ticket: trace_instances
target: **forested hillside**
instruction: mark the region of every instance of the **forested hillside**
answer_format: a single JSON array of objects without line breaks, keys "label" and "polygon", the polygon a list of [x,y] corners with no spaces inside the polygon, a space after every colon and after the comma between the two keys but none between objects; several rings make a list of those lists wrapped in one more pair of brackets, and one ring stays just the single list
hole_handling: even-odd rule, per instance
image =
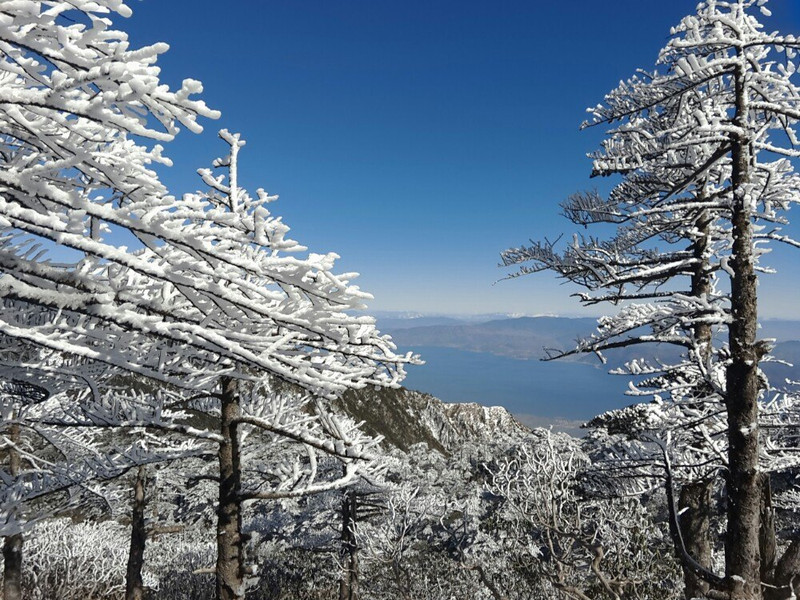
[{"label": "forested hillside", "polygon": [[[596,497],[587,503],[571,483],[590,462],[591,444],[583,445],[566,435],[524,428],[501,408],[445,404],[432,397],[404,390],[349,393],[340,401],[356,417],[366,418],[365,430],[387,436],[374,451],[384,470],[346,489],[252,506],[245,514],[243,529],[250,545],[246,563],[260,566],[246,577],[249,597],[307,599],[337,596],[342,591],[370,598],[446,597],[453,592],[471,598],[548,598],[559,589],[583,590],[586,594],[602,593],[604,577],[613,578],[615,588],[645,593],[652,598],[674,598],[679,575],[666,531],[649,524],[649,511],[658,510],[659,502]],[[201,500],[208,482],[182,473],[191,463],[180,469],[168,466],[150,471],[146,481],[148,538],[143,579],[152,596],[180,600],[213,598],[213,508]],[[86,598],[98,593],[122,596],[125,580],[125,552],[131,524],[123,511],[114,519],[97,521],[77,513],[34,526],[28,543],[23,584],[37,598]],[[611,555],[595,566],[591,560],[599,552]],[[394,416],[378,413],[390,401]],[[530,538],[526,532],[534,530],[542,537]],[[335,469],[337,464],[320,464],[320,468]],[[127,475],[119,483],[136,480]]]}]

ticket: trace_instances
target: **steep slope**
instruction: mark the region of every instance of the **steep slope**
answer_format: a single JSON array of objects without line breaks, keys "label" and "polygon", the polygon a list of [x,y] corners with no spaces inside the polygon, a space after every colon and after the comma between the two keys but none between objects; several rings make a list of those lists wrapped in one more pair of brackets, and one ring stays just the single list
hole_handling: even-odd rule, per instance
[{"label": "steep slope", "polygon": [[529,430],[514,418],[504,407],[487,407],[477,404],[448,404],[428,394],[400,388],[395,390],[387,389],[366,389],[348,392],[335,402],[334,407],[360,421],[364,421],[363,430],[372,435],[383,435],[385,444],[405,450],[417,443],[424,442],[432,449],[448,455],[465,442],[497,441],[522,435]]},{"label": "steep slope", "polygon": [[504,408],[499,406],[486,407],[476,403],[444,403],[431,396],[432,400],[423,416],[428,429],[434,433],[441,444],[449,451],[453,451],[465,442],[498,441],[517,437],[529,430],[523,425]]}]

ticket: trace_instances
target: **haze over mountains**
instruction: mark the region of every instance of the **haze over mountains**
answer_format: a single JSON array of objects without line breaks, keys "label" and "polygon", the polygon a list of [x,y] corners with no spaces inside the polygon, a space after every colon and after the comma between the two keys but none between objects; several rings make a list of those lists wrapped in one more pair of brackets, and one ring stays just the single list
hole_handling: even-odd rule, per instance
[{"label": "haze over mountains", "polygon": [[[647,355],[665,360],[676,357],[679,351],[674,347],[642,346],[608,352],[608,365],[604,365],[593,355],[579,355],[549,362],[538,360],[546,356],[546,349],[570,350],[578,339],[592,334],[596,326],[595,318],[537,317],[510,318],[499,315],[465,318],[446,316],[417,316],[385,314],[377,317],[381,330],[390,333],[399,347],[420,353],[427,365],[410,368],[405,387],[433,394],[446,402],[476,402],[486,405],[502,405],[529,426],[552,425],[572,432],[582,422],[603,411],[631,404],[640,400],[626,395],[627,377],[607,375],[608,370],[633,358]],[[778,363],[763,365],[770,379],[777,383],[785,379],[800,380],[800,321],[764,320],[759,337],[777,339],[774,356],[796,365],[791,367]]]},{"label": "haze over mountains", "polygon": [[455,321],[449,324],[434,324],[391,330],[392,335],[398,345],[411,347],[418,346],[429,346],[453,348],[475,352],[483,352],[518,359],[538,359],[544,357],[544,348],[570,348],[577,338],[593,330],[596,323],[595,319],[587,318],[572,319],[555,317],[522,317],[495,320],[479,323],[466,323]]}]

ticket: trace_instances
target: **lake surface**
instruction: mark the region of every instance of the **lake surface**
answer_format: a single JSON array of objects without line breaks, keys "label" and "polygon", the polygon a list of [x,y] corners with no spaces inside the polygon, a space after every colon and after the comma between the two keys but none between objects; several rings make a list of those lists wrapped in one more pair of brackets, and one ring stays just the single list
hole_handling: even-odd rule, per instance
[{"label": "lake surface", "polygon": [[426,361],[426,365],[408,368],[408,375],[403,384],[406,388],[427,392],[446,402],[475,402],[485,405],[501,405],[516,415],[532,415],[551,419],[587,420],[604,411],[633,404],[638,399],[624,395],[627,385],[627,378],[608,374],[604,366],[570,362],[544,362],[536,360],[520,360],[493,355],[439,347],[415,347],[414,351]]}]

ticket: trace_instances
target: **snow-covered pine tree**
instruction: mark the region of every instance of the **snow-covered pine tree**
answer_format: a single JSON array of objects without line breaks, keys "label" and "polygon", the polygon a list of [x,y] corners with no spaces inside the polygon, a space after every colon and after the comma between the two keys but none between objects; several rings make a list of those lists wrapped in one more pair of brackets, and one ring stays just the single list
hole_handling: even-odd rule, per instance
[{"label": "snow-covered pine tree", "polygon": [[[400,364],[414,358],[394,356],[392,342],[376,333],[373,319],[352,316],[338,310],[352,307],[368,296],[347,283],[351,275],[337,276],[329,272],[336,255],[294,257],[305,249],[284,236],[289,229],[265,207],[273,198],[260,191],[256,200],[238,185],[238,152],[245,142],[223,130],[221,137],[229,144],[230,154],[214,164],[228,171],[228,178],[214,176],[210,170],[200,170],[211,191],[185,196],[165,219],[173,219],[169,226],[182,229],[200,251],[192,252],[154,240],[138,254],[153,264],[168,265],[177,280],[191,282],[192,287],[168,284],[140,273],[106,265],[96,271],[106,282],[124,281],[125,290],[147,308],[152,298],[169,303],[172,314],[204,336],[209,329],[222,334],[207,338],[224,348],[228,334],[241,346],[260,349],[259,369],[241,367],[229,358],[203,350],[178,365],[175,372],[189,375],[188,382],[195,382],[195,397],[182,402],[187,410],[220,419],[218,431],[202,433],[218,452],[220,475],[218,512],[219,526],[218,592],[221,598],[240,597],[246,573],[242,536],[242,503],[246,500],[302,495],[340,487],[352,481],[359,472],[371,468],[367,450],[373,444],[351,424],[335,417],[321,399],[313,401],[291,394],[273,394],[262,365],[272,365],[267,374],[328,396],[346,386],[390,383],[402,373]],[[316,453],[337,456],[345,465],[344,474],[323,479]],[[261,439],[265,434],[274,438],[275,449],[268,451],[262,440],[248,455],[240,448],[245,439]],[[302,448],[303,459],[276,450],[288,442]],[[166,428],[166,411],[157,411],[163,420],[155,425],[147,414],[141,426]],[[265,478],[255,483],[242,478],[242,472],[261,473]],[[193,434],[172,418],[168,429]],[[74,331],[64,333],[81,341]],[[378,362],[384,356],[393,362]]]},{"label": "snow-covered pine tree", "polygon": [[[593,110],[592,124],[619,122],[601,152],[594,156],[595,174],[622,173],[626,179],[605,202],[594,196],[577,197],[567,204],[567,214],[577,223],[608,221],[621,223],[617,237],[611,243],[579,239],[561,256],[547,243],[508,251],[504,257],[507,265],[533,261],[522,273],[550,268],[598,293],[581,296],[587,302],[651,299],[652,304],[629,304],[615,317],[602,320],[599,335],[581,345],[578,351],[599,350],[646,341],[675,343],[687,347],[687,360],[662,373],[660,384],[675,378],[690,390],[689,397],[721,398],[726,421],[728,520],[726,576],[716,591],[737,598],[762,598],[759,531],[763,481],[759,463],[760,440],[758,402],[765,385],[758,366],[769,346],[756,340],[757,314],[756,284],[761,244],[770,239],[798,245],[780,232],[784,210],[798,201],[797,181],[788,158],[798,157],[794,124],[800,115],[794,82],[796,38],[767,33],[751,13],[765,1],[701,2],[696,15],[685,18],[660,56],[666,74],[643,74],[623,83]],[[712,352],[710,326],[722,322],[728,327],[728,346]],[[730,293],[717,293],[710,276],[716,272],[730,275]],[[655,245],[656,241],[686,244],[666,253]],[[690,283],[690,290],[679,290],[674,282],[682,276]],[[688,369],[702,375],[685,377]],[[785,50],[784,61],[774,55]]]},{"label": "snow-covered pine tree", "polygon": [[[111,14],[130,15],[130,9],[118,0],[21,2],[4,7],[0,35],[3,53],[0,69],[4,81],[0,125],[3,143],[0,202],[3,232],[0,295],[7,301],[0,316],[0,329],[5,335],[88,360],[97,361],[184,388],[213,392],[224,373],[227,391],[237,389],[236,380],[259,380],[267,373],[324,396],[369,384],[397,385],[409,356],[397,356],[389,339],[378,333],[371,318],[351,315],[369,296],[351,284],[352,274],[334,275],[335,254],[296,256],[306,249],[284,238],[287,228],[263,207],[271,199],[262,193],[256,201],[240,194],[233,166],[229,186],[207,175],[218,196],[189,195],[178,201],[167,194],[150,165],[169,162],[156,142],[171,140],[180,124],[198,132],[196,116],[215,117],[216,113],[191,97],[201,86],[190,79],[175,93],[159,82],[155,61],[166,45],[131,50],[125,33],[111,29]],[[234,163],[239,139],[228,135],[233,151],[227,167]],[[332,442],[319,447],[337,454],[341,450]],[[119,245],[119,240],[133,241],[133,249]]]}]

